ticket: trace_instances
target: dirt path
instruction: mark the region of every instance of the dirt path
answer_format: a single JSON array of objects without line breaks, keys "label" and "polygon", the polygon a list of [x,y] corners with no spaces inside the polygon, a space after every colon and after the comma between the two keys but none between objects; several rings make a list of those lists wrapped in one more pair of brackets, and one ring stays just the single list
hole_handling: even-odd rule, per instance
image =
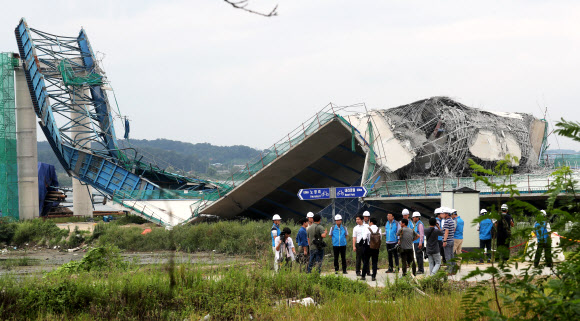
[{"label": "dirt path", "polygon": [[[29,250],[3,251],[0,255],[0,275],[13,273],[14,274],[28,274],[32,273],[50,271],[65,263],[81,259],[87,253],[81,250],[76,252],[64,252],[54,249],[27,249]],[[177,264],[184,263],[211,265],[216,265],[226,263],[248,263],[250,260],[241,256],[230,256],[222,254],[208,253],[185,253],[179,252],[174,254],[174,259]],[[162,251],[160,252],[128,252],[122,253],[122,257],[127,261],[142,265],[147,264],[164,264],[168,262],[172,253],[168,251]]]}]

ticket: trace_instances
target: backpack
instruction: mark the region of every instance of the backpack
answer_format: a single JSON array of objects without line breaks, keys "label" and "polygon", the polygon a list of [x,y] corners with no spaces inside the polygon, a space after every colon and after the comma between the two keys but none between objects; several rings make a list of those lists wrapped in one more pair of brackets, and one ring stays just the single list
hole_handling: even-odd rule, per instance
[{"label": "backpack", "polygon": [[373,233],[370,227],[369,226],[370,236],[370,242],[369,247],[372,249],[380,249],[381,243],[381,236],[377,227],[377,233]]}]

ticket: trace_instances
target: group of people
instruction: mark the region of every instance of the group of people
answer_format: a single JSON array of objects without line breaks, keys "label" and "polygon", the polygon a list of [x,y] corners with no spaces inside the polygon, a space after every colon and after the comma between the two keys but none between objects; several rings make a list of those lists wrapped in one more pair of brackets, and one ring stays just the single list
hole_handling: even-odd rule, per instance
[{"label": "group of people", "polygon": [[347,273],[346,252],[350,237],[353,251],[356,255],[356,274],[364,280],[370,275],[372,280],[376,280],[379,252],[384,238],[388,255],[388,266],[387,273],[399,272],[399,255],[403,263],[402,272],[406,276],[408,268],[412,269],[413,275],[424,273],[424,259],[429,258],[430,273],[436,273],[441,263],[441,259],[452,261],[454,252],[460,253],[463,236],[463,221],[453,209],[441,208],[436,211],[437,219],[433,218],[429,228],[425,228],[421,220],[420,212],[413,212],[411,219],[409,210],[403,210],[401,222],[396,221],[392,213],[388,213],[384,232],[378,227],[376,218],[371,218],[370,212],[366,211],[356,217],[356,225],[352,230],[352,237],[343,223],[341,214],[334,216],[334,224],[329,231],[320,225],[321,217],[308,212],[307,217],[298,222],[301,226],[296,237],[297,251],[291,237],[291,231],[288,227],[280,230],[280,216],[276,214],[273,218],[273,225],[271,230],[272,246],[275,258],[274,269],[278,270],[280,264],[288,264],[295,260],[307,264],[307,273],[311,273],[312,268],[316,266],[320,270],[326,244],[324,240],[327,236],[331,238],[333,248],[335,273],[339,273],[341,266],[343,275]]},{"label": "group of people", "polygon": [[[296,235],[297,250],[294,245],[289,228],[280,229],[280,216],[276,214],[273,218],[273,225],[271,230],[272,246],[275,257],[275,271],[282,264],[290,264],[294,259],[307,265],[307,274],[316,266],[320,272],[326,244],[323,239],[330,237],[332,241],[335,273],[347,273],[346,253],[348,244],[352,243],[352,251],[356,254],[355,273],[364,281],[369,274],[373,281],[376,280],[379,251],[384,240],[388,254],[388,267],[385,273],[399,272],[399,256],[402,262],[402,274],[406,275],[409,267],[414,275],[425,273],[424,260],[429,260],[429,275],[436,274],[443,263],[448,265],[447,273],[454,274],[458,269],[455,256],[462,253],[464,222],[455,209],[440,207],[434,211],[435,217],[430,217],[428,228],[423,225],[420,212],[413,212],[410,218],[410,211],[404,208],[401,221],[396,221],[394,214],[388,213],[384,231],[378,226],[376,218],[372,218],[368,210],[356,217],[356,225],[352,230],[352,236],[344,225],[340,214],[334,216],[334,224],[329,231],[320,224],[321,216],[310,213],[298,223],[302,226]],[[480,248],[486,251],[487,263],[491,258],[491,246],[492,238],[496,239],[499,260],[509,259],[509,242],[514,221],[508,213],[508,206],[504,203],[501,207],[502,214],[501,219],[497,221],[487,218],[480,221],[476,227],[479,232]],[[540,222],[535,225],[536,235],[538,239],[538,249],[534,263],[538,265],[542,249],[545,253],[547,264],[551,267],[550,225],[546,222]],[[487,215],[487,209],[481,209],[480,215]],[[484,262],[483,255],[480,264]],[[544,217],[546,212],[542,210]]]},{"label": "group of people", "polygon": [[[495,220],[490,218],[483,218],[477,225],[477,231],[479,231],[480,249],[485,252],[485,256],[487,259],[487,263],[490,263],[491,257],[492,239],[496,238],[497,259],[504,261],[509,260],[510,250],[511,229],[515,224],[512,216],[508,212],[508,204],[502,204],[500,209],[501,211],[501,216],[499,220]],[[539,210],[544,219],[535,223],[534,228],[534,233],[536,238],[537,244],[534,260],[534,266],[538,267],[543,252],[545,258],[546,266],[551,267],[553,263],[551,249],[551,230],[550,225],[547,219],[547,214],[545,210]],[[481,209],[480,216],[488,215],[488,211],[485,209]],[[478,264],[484,264],[483,255]]]}]

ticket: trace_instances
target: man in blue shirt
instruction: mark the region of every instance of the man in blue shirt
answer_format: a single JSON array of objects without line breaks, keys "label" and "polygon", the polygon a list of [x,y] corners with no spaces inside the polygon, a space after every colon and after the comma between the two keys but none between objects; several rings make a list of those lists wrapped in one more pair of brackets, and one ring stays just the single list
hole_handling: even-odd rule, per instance
[{"label": "man in blue shirt", "polygon": [[[453,250],[454,254],[456,257],[461,254],[462,254],[463,232],[464,228],[464,220],[462,220],[455,209],[452,209],[452,217],[455,222],[456,228],[454,236],[454,246]],[[458,261],[462,259],[458,257]]]},{"label": "man in blue shirt", "polygon": [[401,228],[398,222],[394,220],[394,216],[392,213],[388,213],[387,218],[388,220],[385,226],[385,234],[386,246],[388,253],[389,268],[386,273],[394,273],[393,266],[393,256],[395,261],[397,272],[399,271],[399,258],[398,253],[396,249],[393,248],[398,244],[399,238],[397,234]]},{"label": "man in blue shirt", "polygon": [[300,246],[298,253],[297,261],[301,264],[308,262],[309,255],[309,251],[307,235],[308,219],[303,217],[299,222],[301,226],[296,237],[296,241],[298,246]]},{"label": "man in blue shirt", "polygon": [[342,259],[342,268],[343,274],[347,274],[346,267],[346,249],[348,233],[347,229],[342,224],[342,216],[338,213],[335,217],[335,224],[330,230],[330,234],[332,238],[334,260],[335,274],[338,274],[339,268],[339,254]]},{"label": "man in blue shirt", "polygon": [[[480,248],[482,251],[486,248],[487,259],[487,263],[490,263],[491,255],[492,231],[494,224],[492,220],[487,218],[477,224],[477,231],[479,231]],[[487,209],[481,209],[480,216],[483,216],[487,214]],[[483,254],[478,264],[483,264]]]},{"label": "man in blue shirt", "polygon": [[534,262],[534,267],[538,267],[540,259],[542,254],[542,250],[544,251],[545,261],[547,267],[552,267],[551,241],[551,230],[550,225],[547,219],[547,215],[545,210],[540,210],[543,216],[543,220],[535,223],[534,229],[537,239],[537,245]]},{"label": "man in blue shirt", "polygon": [[[273,224],[271,229],[272,249],[275,256],[276,257],[277,252],[276,247],[275,241],[276,237],[280,236],[280,227],[281,217],[277,214],[275,214],[272,219],[273,220]],[[278,266],[278,264],[275,257],[274,261],[274,268],[277,272],[279,264]]]}]

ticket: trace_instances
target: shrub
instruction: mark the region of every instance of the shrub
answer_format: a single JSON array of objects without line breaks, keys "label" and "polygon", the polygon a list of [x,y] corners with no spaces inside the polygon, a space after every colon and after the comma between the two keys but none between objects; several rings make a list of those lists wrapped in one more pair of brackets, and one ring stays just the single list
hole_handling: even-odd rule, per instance
[{"label": "shrub", "polygon": [[17,223],[13,238],[12,239],[12,243],[19,246],[28,243],[34,243],[42,245],[50,245],[57,244],[62,241],[62,239],[67,237],[70,231],[61,229],[53,222],[49,220],[38,219],[34,219]]}]

